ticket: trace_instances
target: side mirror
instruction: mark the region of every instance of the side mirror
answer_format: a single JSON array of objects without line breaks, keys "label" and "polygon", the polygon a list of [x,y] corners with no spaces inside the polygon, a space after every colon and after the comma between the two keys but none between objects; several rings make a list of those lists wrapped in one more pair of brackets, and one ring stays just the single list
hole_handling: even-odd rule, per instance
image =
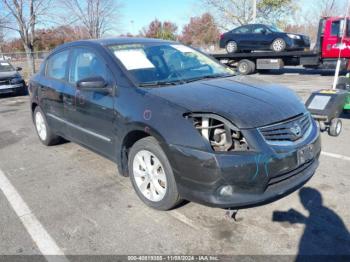
[{"label": "side mirror", "polygon": [[16,71],[22,71],[22,67],[16,67],[16,69],[15,67]]},{"label": "side mirror", "polygon": [[96,92],[106,94],[111,94],[112,90],[112,89],[108,87],[108,83],[103,78],[99,76],[94,76],[96,77],[91,77],[82,79],[77,82],[77,88],[80,90],[85,91]]}]

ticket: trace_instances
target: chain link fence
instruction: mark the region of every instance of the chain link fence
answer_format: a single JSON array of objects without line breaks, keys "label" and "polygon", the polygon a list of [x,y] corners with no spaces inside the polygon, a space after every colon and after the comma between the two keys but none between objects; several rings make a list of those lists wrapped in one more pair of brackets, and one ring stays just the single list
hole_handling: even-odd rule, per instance
[{"label": "chain link fence", "polygon": [[[26,80],[28,80],[30,76],[30,71],[28,67],[27,60],[27,56],[25,52],[13,52],[11,53],[0,53],[0,60],[6,60],[10,62],[14,67],[21,67],[22,69],[21,73]],[[37,72],[40,66],[40,65],[45,58],[49,53],[49,51],[40,51],[38,52],[34,52],[33,54],[35,62],[35,68]]]}]

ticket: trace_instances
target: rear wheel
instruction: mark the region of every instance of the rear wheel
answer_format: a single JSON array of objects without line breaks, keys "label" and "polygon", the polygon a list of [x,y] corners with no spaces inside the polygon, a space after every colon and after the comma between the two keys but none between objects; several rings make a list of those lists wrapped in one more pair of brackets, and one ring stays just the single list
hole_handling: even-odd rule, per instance
[{"label": "rear wheel", "polygon": [[256,66],[254,62],[246,59],[242,59],[244,60],[239,61],[237,68],[239,73],[243,75],[247,75],[251,74],[255,72]]},{"label": "rear wheel", "polygon": [[141,200],[148,206],[160,210],[168,210],[173,208],[181,202],[173,172],[167,157],[157,141],[152,137],[147,137],[136,142],[133,146],[130,151],[128,163],[129,173],[134,189]]},{"label": "rear wheel", "polygon": [[47,122],[45,115],[38,105],[34,110],[33,119],[34,117],[34,122],[37,133],[40,140],[44,145],[49,146],[55,145],[61,142],[61,138],[53,133]]},{"label": "rear wheel", "polygon": [[226,50],[228,54],[236,53],[238,50],[238,46],[236,42],[234,41],[229,41],[226,45]]},{"label": "rear wheel", "polygon": [[286,43],[282,38],[278,38],[274,40],[271,46],[272,51],[277,52],[281,52],[285,50],[286,48]]}]

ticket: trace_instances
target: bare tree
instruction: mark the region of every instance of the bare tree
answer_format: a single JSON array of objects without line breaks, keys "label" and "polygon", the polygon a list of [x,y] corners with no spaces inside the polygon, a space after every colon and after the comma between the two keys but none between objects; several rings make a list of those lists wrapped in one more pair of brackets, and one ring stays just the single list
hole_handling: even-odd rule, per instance
[{"label": "bare tree", "polygon": [[4,39],[4,31],[3,24],[4,26],[3,18],[2,20],[0,16],[0,53],[3,52],[2,47],[3,49]]},{"label": "bare tree", "polygon": [[27,61],[30,74],[35,74],[34,50],[35,32],[36,27],[43,17],[47,14],[51,1],[52,0],[0,0],[2,6],[0,11],[2,16],[6,18],[6,22],[1,26],[3,29],[7,29],[15,31],[19,34],[27,57]]},{"label": "bare tree", "polygon": [[63,0],[62,2],[64,6],[68,12],[69,17],[73,17],[73,19],[68,19],[70,24],[75,24],[83,26],[88,32],[90,38],[100,38],[117,25],[120,19],[120,14],[121,4],[116,0]]},{"label": "bare tree", "polygon": [[[230,29],[234,26],[247,24],[256,21],[265,22],[269,22],[277,24],[283,23],[285,19],[288,19],[288,16],[295,11],[294,4],[294,0],[256,0],[258,1],[248,0],[201,0],[207,8],[209,12],[213,14],[216,18],[221,28],[226,30]],[[257,6],[255,11],[254,8],[254,3],[256,2]],[[257,17],[255,20],[255,13]]]}]

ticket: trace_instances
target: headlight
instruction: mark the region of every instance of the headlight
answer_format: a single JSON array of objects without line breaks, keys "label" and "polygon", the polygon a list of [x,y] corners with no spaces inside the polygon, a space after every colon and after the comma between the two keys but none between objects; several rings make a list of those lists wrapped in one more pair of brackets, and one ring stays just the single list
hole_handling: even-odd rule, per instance
[{"label": "headlight", "polygon": [[184,118],[191,120],[194,126],[199,132],[205,140],[209,142],[213,150],[218,152],[239,151],[245,151],[249,150],[249,146],[241,131],[229,121],[222,117],[214,114],[196,113],[186,114]]},{"label": "headlight", "polygon": [[21,77],[17,77],[10,80],[11,85],[12,84],[17,84],[22,82],[23,81]]},{"label": "headlight", "polygon": [[291,34],[287,34],[288,37],[292,39],[299,39],[297,40],[301,39],[301,37],[297,35]]}]

